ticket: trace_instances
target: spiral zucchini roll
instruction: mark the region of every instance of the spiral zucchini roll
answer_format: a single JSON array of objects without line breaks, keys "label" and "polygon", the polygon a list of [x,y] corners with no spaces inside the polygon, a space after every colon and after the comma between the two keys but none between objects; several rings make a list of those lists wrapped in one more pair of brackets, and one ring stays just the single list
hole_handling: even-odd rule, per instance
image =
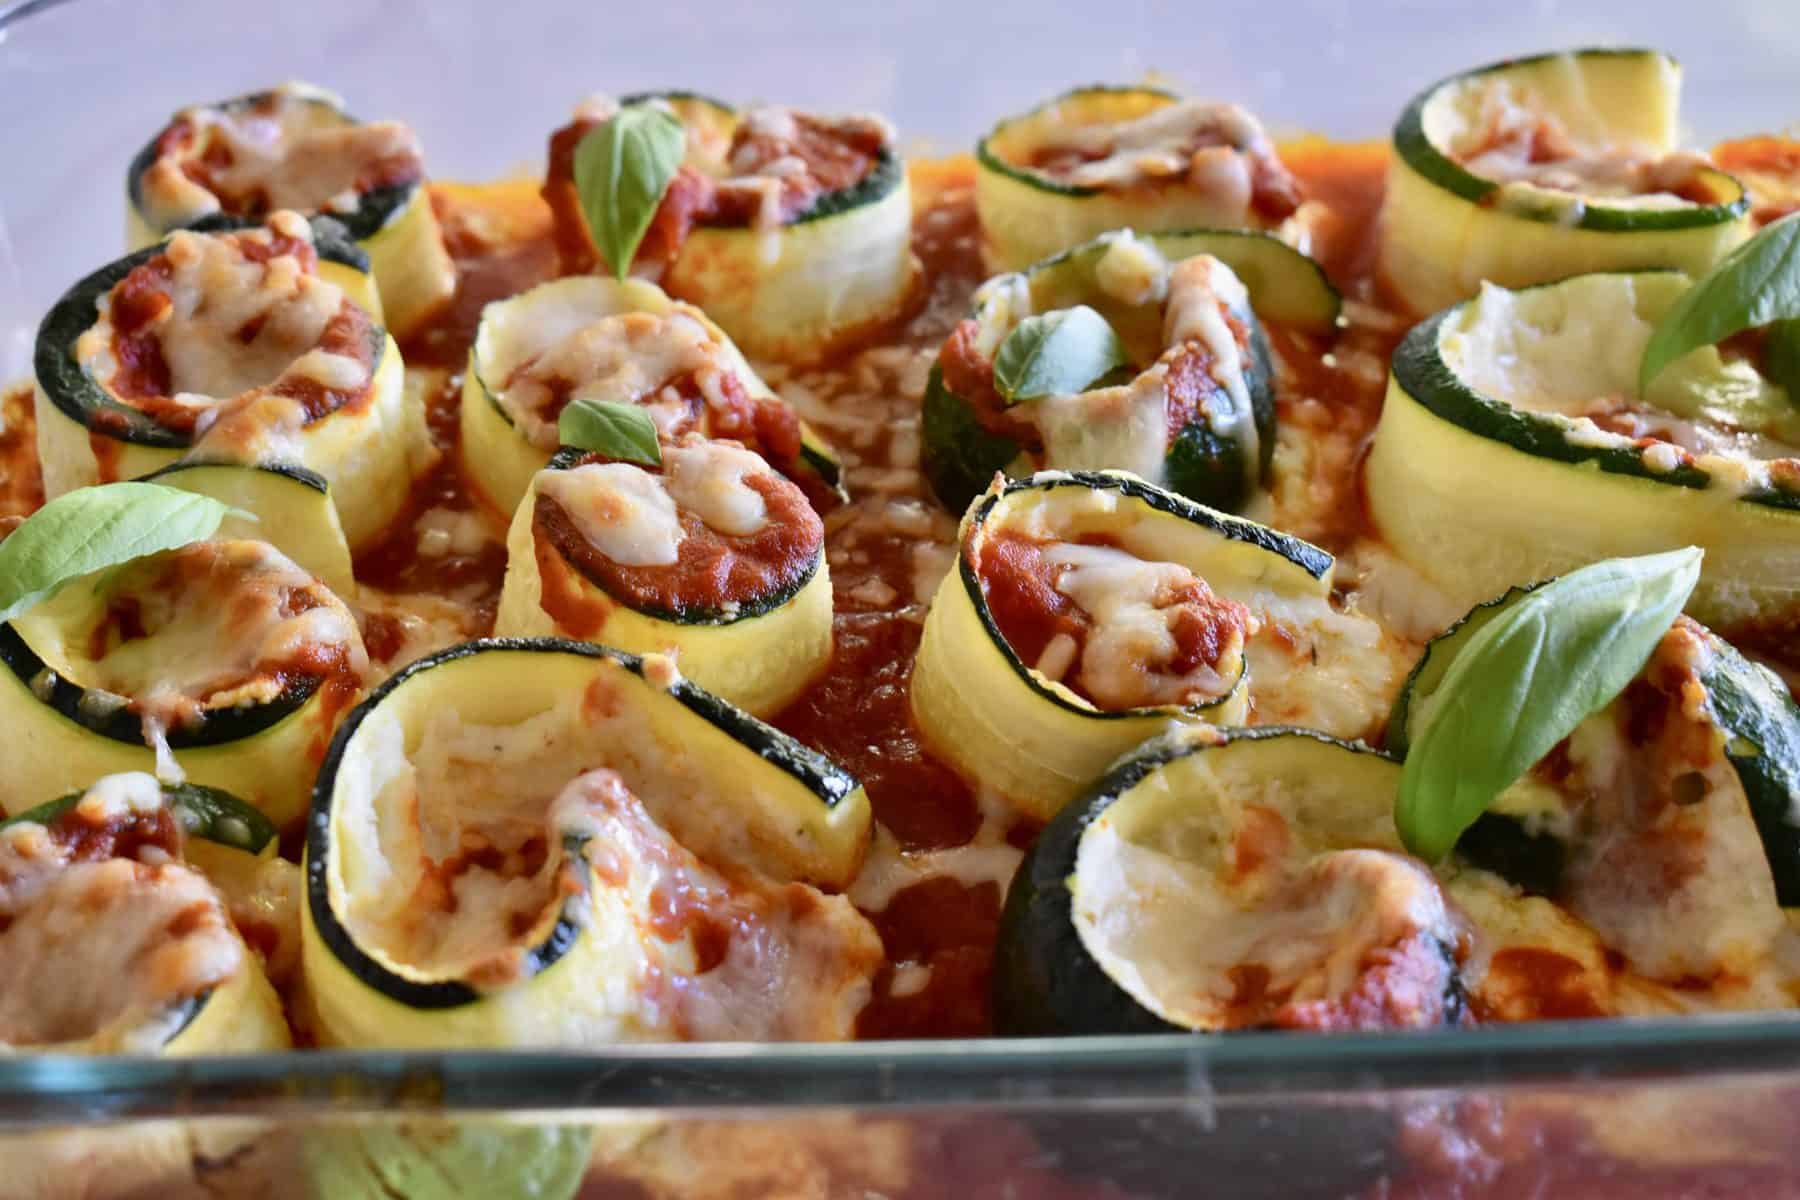
[{"label": "spiral zucchini roll", "polygon": [[381,304],[369,310],[403,338],[450,297],[455,288],[455,273],[427,190],[422,151],[413,130],[396,121],[360,122],[346,113],[339,98],[310,84],[293,83],[181,111],[134,156],[127,173],[127,242],[133,251],[161,241],[171,232],[218,215],[257,221],[282,208],[331,217],[369,254]]},{"label": "spiral zucchini roll", "polygon": [[1026,113],[1002,120],[978,143],[976,193],[984,259],[990,271],[1015,271],[1114,229],[1152,233],[1206,227],[1273,229],[1295,213],[1301,202],[1300,186],[1280,160],[1257,118],[1237,105],[1186,99],[1157,87],[1083,87],[1067,92]]},{"label": "spiral zucchini roll", "polygon": [[1672,364],[1640,395],[1637,370],[1652,330],[1690,285],[1679,272],[1592,274],[1512,292],[1495,286],[1413,328],[1394,356],[1389,387],[1364,475],[1368,511],[1388,543],[1453,598],[1471,605],[1503,591],[1598,559],[1699,545],[1706,550],[1702,578],[1688,609],[1734,637],[1787,629],[1800,609],[1800,412],[1743,348],[1701,348]]},{"label": "spiral zucchini roll", "polygon": [[911,707],[926,741],[959,770],[1041,820],[1054,816],[1114,759],[1171,723],[1241,724],[1250,712],[1254,678],[1248,644],[1264,627],[1284,625],[1274,611],[1295,604],[1324,620],[1333,559],[1308,543],[1198,506],[1122,473],[1044,473],[1022,481],[996,482],[963,519],[958,567],[946,577],[931,605],[911,682]]},{"label": "spiral zucchini roll", "polygon": [[201,788],[164,786],[145,773],[105,776],[87,789],[0,823],[0,952],[9,967],[0,986],[0,1045],[13,1052],[186,1055],[287,1048],[290,1034],[278,998],[206,876],[182,861],[189,838],[216,842],[224,852],[253,856],[274,840],[274,830],[264,817],[227,795]]},{"label": "spiral zucchini roll", "polygon": [[83,485],[140,477],[176,462],[280,463],[307,468],[326,480],[350,547],[366,545],[387,527],[407,500],[412,452],[423,434],[423,415],[404,404],[401,355],[375,315],[365,256],[331,231],[284,210],[259,227],[175,232],[167,241],[113,263],[74,285],[50,311],[39,330],[35,348],[37,436],[46,494],[51,498]]},{"label": "spiral zucchini roll", "polygon": [[[1328,335],[1338,314],[1338,296],[1314,262],[1268,235],[1199,230],[1143,238],[1121,230],[1017,273],[992,278],[977,291],[973,312],[947,338],[930,379],[923,409],[923,467],[933,489],[947,508],[962,510],[998,471],[1025,475],[1036,469],[1122,469],[1214,507],[1235,509],[1259,486],[1267,471],[1275,444],[1274,370],[1260,317]],[[1126,366],[1079,393],[1010,401],[998,390],[996,363],[1006,338],[1028,318],[1072,309],[1082,304],[1104,316],[1123,346]]]},{"label": "spiral zucchini roll", "polygon": [[757,715],[770,715],[794,700],[829,662],[832,644],[832,591],[824,553],[824,526],[798,487],[774,473],[760,457],[734,444],[690,437],[663,449],[660,468],[646,468],[565,449],[535,478],[508,535],[508,568],[496,622],[497,636],[553,635],[601,643],[635,653],[671,654],[686,678]]},{"label": "spiral zucchini roll", "polygon": [[1402,852],[1391,814],[1400,771],[1393,759],[1310,731],[1278,728],[1224,731],[1201,728],[1169,732],[1127,756],[1044,830],[1022,864],[1009,892],[998,944],[995,975],[996,1026],[1003,1033],[1031,1036],[1184,1031],[1214,1033],[1253,1028],[1347,1030],[1427,1028],[1460,1022],[1465,1004],[1458,954],[1464,931],[1430,870]]},{"label": "spiral zucchini roll", "polygon": [[[1800,900],[1800,828],[1792,804],[1800,789],[1800,709],[1779,678],[1688,617],[1678,617],[1632,682],[1517,781],[1460,838],[1446,876],[1452,897],[1473,921],[1477,942],[1468,983],[1478,1010],[1496,1019],[1518,1020],[1780,1006],[1785,995],[1779,963],[1788,926],[1782,910]],[[1404,755],[1428,719],[1433,697],[1463,644],[1526,593],[1519,588],[1478,607],[1429,645],[1399,694],[1386,731],[1389,752]]]},{"label": "spiral zucchini roll", "polygon": [[241,796],[280,825],[297,819],[306,809],[310,781],[335,725],[360,690],[368,664],[357,623],[339,598],[265,542],[212,540],[161,553],[73,583],[0,629],[0,725],[12,731],[7,770],[0,784],[0,807],[15,812],[108,773],[156,770],[163,778],[187,776]]},{"label": "spiral zucchini roll", "polygon": [[1699,154],[1678,150],[1680,67],[1667,55],[1651,50],[1587,49],[1506,61],[1452,77],[1425,90],[1407,106],[1396,125],[1382,221],[1380,270],[1415,312],[1432,312],[1473,294],[1484,280],[1515,288],[1586,272],[1668,267],[1698,275],[1750,234],[1749,200],[1742,185]]},{"label": "spiral zucchini roll", "polygon": [[471,642],[416,663],[381,687],[344,723],[319,774],[308,837],[303,965],[323,1041],[352,1046],[578,1046],[642,1040],[822,1040],[848,1037],[882,954],[878,936],[846,900],[816,890],[846,886],[859,866],[869,833],[869,804],[860,786],[817,754],[679,678],[669,661],[552,639]]},{"label": "spiral zucchini roll", "polygon": [[545,284],[485,308],[470,354],[461,397],[462,452],[469,475],[495,509],[512,514],[560,444],[557,419],[574,398],[639,404],[648,409],[663,440],[691,433],[735,440],[758,452],[781,472],[826,492],[839,486],[837,461],[750,367],[734,343],[706,314],[645,281],[582,276]]},{"label": "spiral zucchini roll", "polygon": [[[703,307],[748,353],[762,360],[809,361],[899,316],[914,297],[919,268],[911,252],[912,207],[905,166],[895,147],[895,133],[885,121],[872,115],[825,116],[774,105],[740,111],[688,92],[625,97],[623,101],[662,104],[681,121],[687,136],[685,156],[630,267],[659,279],[670,294]],[[601,255],[589,233],[574,175],[575,150],[585,135],[617,113],[619,102],[598,96],[579,107],[572,121],[552,135],[544,194],[553,211],[565,270],[586,271],[600,263]]]}]

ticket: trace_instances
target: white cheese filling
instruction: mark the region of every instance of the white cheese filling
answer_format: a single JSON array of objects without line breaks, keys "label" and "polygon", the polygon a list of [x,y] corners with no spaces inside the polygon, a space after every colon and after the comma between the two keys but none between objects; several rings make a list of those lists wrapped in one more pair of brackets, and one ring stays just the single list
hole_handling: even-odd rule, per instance
[{"label": "white cheese filling", "polygon": [[1257,118],[1240,106],[1189,99],[1157,107],[1142,116],[1123,121],[1086,124],[1059,130],[1034,148],[1039,154],[1064,153],[1081,156],[1085,161],[1049,169],[1036,168],[1061,182],[1082,187],[1123,187],[1184,175],[1191,185],[1231,208],[1248,209],[1252,181],[1246,154],[1272,154],[1272,146]]}]

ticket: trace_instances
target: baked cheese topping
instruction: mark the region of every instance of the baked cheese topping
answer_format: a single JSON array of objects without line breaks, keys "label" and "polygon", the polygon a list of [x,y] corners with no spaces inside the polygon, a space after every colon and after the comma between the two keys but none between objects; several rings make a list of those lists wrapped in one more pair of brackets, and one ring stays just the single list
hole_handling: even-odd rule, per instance
[{"label": "baked cheese topping", "polygon": [[1637,369],[1659,314],[1688,283],[1681,275],[1590,275],[1550,287],[1512,291],[1488,283],[1439,334],[1439,350],[1466,385],[1494,400],[1558,421],[1572,445],[1639,451],[1651,471],[1700,468],[1720,486],[1740,493],[1769,486],[1772,479],[1800,478],[1800,409],[1745,356],[1710,346],[1694,351],[1666,368],[1641,397],[1636,390]]},{"label": "baked cheese topping", "polygon": [[134,773],[103,778],[49,826],[23,821],[0,830],[0,957],[8,966],[0,981],[0,1047],[42,1049],[77,1044],[92,1052],[154,1053],[183,1026],[193,1002],[238,973],[246,963],[244,947],[211,885],[199,873],[175,862],[182,834],[163,805],[159,784],[148,775]]},{"label": "baked cheese topping", "polygon": [[1198,1030],[1269,1027],[1333,1030],[1433,1026],[1453,1018],[1459,926],[1432,875],[1415,861],[1375,846],[1336,849],[1308,846],[1304,823],[1281,797],[1247,801],[1236,811],[1172,818],[1148,830],[1132,820],[1130,792],[1101,814],[1082,838],[1071,883],[1074,927],[1085,948],[1134,999],[1168,1021]]},{"label": "baked cheese topping", "polygon": [[238,104],[198,106],[181,111],[159,137],[156,156],[140,179],[140,203],[147,223],[156,229],[175,228],[216,212],[255,219],[276,209],[344,214],[354,212],[367,192],[415,183],[424,177],[422,150],[411,128],[394,120],[358,124],[345,115],[336,97],[304,84],[287,84]]},{"label": "baked cheese topping", "polygon": [[821,555],[824,526],[798,487],[772,471],[764,459],[734,443],[710,441],[691,434],[662,448],[662,462],[655,470],[620,462],[585,461],[565,469],[548,469],[535,477],[533,527],[544,605],[565,629],[588,629],[592,623],[575,610],[583,607],[579,588],[565,590],[560,581],[571,569],[615,598],[637,607],[673,612],[728,611],[786,589],[811,574]]},{"label": "baked cheese topping", "polygon": [[1289,216],[1299,205],[1297,184],[1275,153],[1274,146],[1256,117],[1238,105],[1189,99],[1161,105],[1138,117],[1118,121],[1055,125],[1029,148],[1019,164],[1059,184],[1086,188],[1125,189],[1173,183],[1184,185],[1214,201],[1223,209],[1272,220]]},{"label": "baked cheese topping", "polygon": [[[192,436],[214,423],[221,411],[253,406],[264,396],[276,397],[304,421],[316,420],[367,395],[373,378],[375,329],[368,315],[333,284],[320,277],[310,225],[293,212],[274,213],[264,228],[220,234],[174,233],[162,249],[99,298],[97,320],[76,339],[75,355],[89,374],[116,402],[138,410],[166,428]],[[110,415],[102,408],[89,419],[96,431],[105,432]]]},{"label": "baked cheese topping", "polygon": [[265,542],[212,540],[137,560],[105,576],[99,588],[74,587],[18,621],[20,632],[50,667],[95,694],[136,712],[163,731],[192,727],[214,712],[272,702],[298,684],[335,680],[352,692],[368,667],[356,618],[324,586]]},{"label": "baked cheese topping", "polygon": [[1690,206],[1710,202],[1697,183],[1697,174],[1712,165],[1704,155],[1617,138],[1599,131],[1598,120],[1582,122],[1587,128],[1579,133],[1509,80],[1479,82],[1471,95],[1458,99],[1461,118],[1445,146],[1448,155],[1472,174],[1503,185],[1517,185],[1607,200],[1615,206],[1655,208]]}]

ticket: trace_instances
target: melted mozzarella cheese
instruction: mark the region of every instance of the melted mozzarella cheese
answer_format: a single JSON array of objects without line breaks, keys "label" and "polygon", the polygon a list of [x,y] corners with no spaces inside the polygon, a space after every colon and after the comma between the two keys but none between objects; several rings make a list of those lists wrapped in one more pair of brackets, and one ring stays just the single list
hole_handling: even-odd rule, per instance
[{"label": "melted mozzarella cheese", "polygon": [[716,442],[700,442],[666,448],[663,454],[667,491],[681,507],[695,514],[710,528],[724,534],[745,537],[757,534],[767,523],[767,507],[763,495],[746,484],[747,477],[769,473],[768,465],[759,455],[735,445]]},{"label": "melted mozzarella cheese", "polygon": [[586,464],[570,469],[541,472],[537,484],[539,491],[557,502],[574,522],[579,533],[590,544],[613,561],[632,566],[671,565],[677,561],[684,537],[679,511],[662,478],[633,465],[618,463]]},{"label": "melted mozzarella cheese", "polygon": [[1223,199],[1236,198],[1241,206],[1249,203],[1250,177],[1239,151],[1268,148],[1269,142],[1259,122],[1240,106],[1188,100],[1159,107],[1127,121],[1091,124],[1062,131],[1038,147],[1039,151],[1068,151],[1090,157],[1088,161],[1054,172],[1059,179],[1080,187],[1121,187],[1170,176],[1189,175],[1195,186]]},{"label": "melted mozzarella cheese", "polygon": [[1167,396],[1163,371],[1151,370],[1141,374],[1128,385],[1097,389],[1070,396],[1050,396],[1031,402],[1032,418],[1044,437],[1046,463],[1062,469],[1114,469],[1128,471],[1151,483],[1162,483],[1168,443]]},{"label": "melted mozzarella cheese", "polygon": [[1212,376],[1232,400],[1229,409],[1210,405],[1206,414],[1213,433],[1241,444],[1247,474],[1254,487],[1260,464],[1259,441],[1242,354],[1236,338],[1225,318],[1226,310],[1249,312],[1248,292],[1235,274],[1215,257],[1204,255],[1180,261],[1170,270],[1165,314],[1164,343],[1171,346],[1194,340],[1210,354]]}]

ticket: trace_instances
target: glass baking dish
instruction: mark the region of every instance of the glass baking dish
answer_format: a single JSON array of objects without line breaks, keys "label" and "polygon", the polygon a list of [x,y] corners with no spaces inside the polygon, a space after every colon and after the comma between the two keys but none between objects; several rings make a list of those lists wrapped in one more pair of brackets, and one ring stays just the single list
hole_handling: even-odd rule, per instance
[{"label": "glass baking dish", "polygon": [[[970,1196],[1772,1196],[1800,1193],[1800,1023],[1778,1018],[1521,1025],[1436,1035],[1005,1040],[805,1046],[700,1045],[543,1053],[306,1053],[189,1060],[0,1058],[0,1200],[31,1196]],[[1686,113],[1701,137],[1783,127],[1797,118],[1790,73],[1800,42],[1781,3],[1484,6],[1240,0],[1208,6],[1204,21],[1158,4],[1110,5],[1090,16],[1009,1],[978,14],[945,0],[862,7],[812,0],[787,6],[600,6],[561,1],[505,8],[446,0],[375,5],[326,0],[254,11],[219,1],[29,0],[0,6],[0,380],[24,373],[37,317],[67,282],[120,245],[120,168],[153,114],[283,77],[315,79],[416,124],[441,178],[487,178],[517,167],[577,95],[692,80],[720,93],[886,112],[915,149],[960,150],[996,115],[1072,82],[1163,72],[1203,93],[1241,100],[1279,127],[1377,139],[1418,86],[1463,65],[1521,51],[1600,41],[1651,42],[1681,54],[1694,81]]]}]

